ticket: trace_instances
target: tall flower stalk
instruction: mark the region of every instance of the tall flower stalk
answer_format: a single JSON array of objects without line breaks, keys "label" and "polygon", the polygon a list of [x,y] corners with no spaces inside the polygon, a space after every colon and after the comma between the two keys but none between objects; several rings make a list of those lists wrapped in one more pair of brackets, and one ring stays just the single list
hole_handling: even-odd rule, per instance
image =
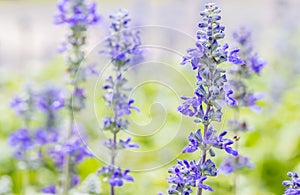
[{"label": "tall flower stalk", "polygon": [[228,44],[222,45],[218,42],[225,37],[224,31],[225,27],[220,24],[221,16],[219,15],[221,11],[217,5],[210,3],[205,6],[205,10],[200,14],[204,21],[199,24],[200,29],[197,33],[197,38],[196,47],[187,50],[188,55],[183,57],[182,65],[187,63],[191,64],[192,68],[196,73],[196,88],[193,97],[182,97],[184,103],[178,107],[178,111],[185,115],[193,118],[195,123],[199,125],[199,129],[188,137],[189,143],[181,152],[188,153],[199,152],[199,159],[190,161],[186,160],[178,160],[178,164],[169,169],[170,176],[166,180],[171,184],[168,193],[171,194],[182,194],[187,195],[193,193],[193,188],[197,188],[197,195],[202,195],[203,190],[214,191],[211,187],[203,183],[207,178],[207,176],[216,176],[218,172],[215,163],[209,158],[215,156],[214,148],[222,149],[235,157],[239,153],[230,146],[235,142],[223,137],[227,134],[227,130],[218,134],[214,127],[214,122],[221,122],[223,113],[223,101],[232,106],[237,105],[237,101],[232,97],[233,92],[227,83],[226,71],[219,66],[226,61],[239,65],[245,62],[237,56],[238,49],[228,52]]},{"label": "tall flower stalk", "polygon": [[[83,63],[85,55],[84,49],[86,42],[86,32],[89,26],[96,24],[99,20],[99,16],[96,12],[96,3],[89,3],[84,0],[61,0],[58,4],[58,13],[55,17],[55,22],[58,24],[63,24],[67,25],[70,30],[66,42],[62,43],[62,48],[60,48],[61,52],[63,51],[67,52],[66,57],[67,72],[69,76],[70,91],[69,92],[69,98],[67,102],[67,108],[69,112],[69,116],[70,124],[68,129],[66,133],[66,138],[65,138],[67,142],[71,142],[73,143],[68,145],[74,145],[78,144],[77,141],[72,141],[72,136],[74,129],[74,121],[73,116],[74,112],[78,112],[84,108],[84,103],[85,99],[84,90],[82,85],[86,79],[84,68],[79,70],[80,65]],[[66,154],[64,159],[63,172],[63,194],[67,194],[72,185],[71,181],[71,177],[70,173],[72,168],[71,165],[71,159],[70,154]]]},{"label": "tall flower stalk", "polygon": [[129,169],[123,170],[117,166],[116,161],[118,150],[129,148],[138,148],[139,146],[135,143],[131,143],[131,138],[127,138],[126,140],[118,139],[118,133],[127,129],[129,123],[125,116],[130,115],[132,110],[140,111],[136,107],[132,106],[134,100],[129,98],[127,94],[130,89],[126,86],[127,80],[125,77],[125,73],[136,61],[134,60],[141,56],[141,51],[139,47],[141,44],[139,36],[139,32],[129,28],[128,25],[130,19],[126,10],[120,10],[116,14],[110,15],[111,22],[110,29],[111,36],[106,39],[106,50],[100,52],[110,56],[111,60],[111,68],[114,75],[108,77],[103,87],[106,92],[104,96],[107,105],[112,111],[112,116],[108,116],[104,117],[102,130],[111,132],[112,137],[103,143],[109,150],[111,155],[110,164],[98,170],[98,174],[107,177],[111,188],[110,193],[112,195],[116,195],[115,188],[123,186],[124,180],[132,182],[134,181],[133,177],[128,175],[130,171]]},{"label": "tall flower stalk", "polygon": [[[232,96],[240,103],[232,107],[234,112],[234,118],[228,121],[229,125],[229,129],[235,134],[235,149],[238,150],[239,148],[239,141],[241,133],[245,132],[249,130],[249,126],[246,121],[241,119],[240,114],[240,110],[246,107],[250,108],[255,111],[257,111],[261,108],[255,103],[261,98],[260,96],[262,95],[253,93],[249,88],[247,84],[247,80],[250,80],[255,75],[259,75],[261,71],[267,62],[260,58],[257,53],[253,51],[253,47],[251,41],[251,32],[243,27],[237,31],[233,33],[233,38],[240,48],[240,55],[244,63],[233,67],[229,73],[229,82],[234,92]],[[227,157],[222,163],[220,168],[224,174],[228,174],[240,169],[245,168],[252,168],[254,165],[250,162],[249,158],[245,156],[240,155],[236,157]],[[237,192],[237,174],[235,174],[233,187],[235,195]]]}]

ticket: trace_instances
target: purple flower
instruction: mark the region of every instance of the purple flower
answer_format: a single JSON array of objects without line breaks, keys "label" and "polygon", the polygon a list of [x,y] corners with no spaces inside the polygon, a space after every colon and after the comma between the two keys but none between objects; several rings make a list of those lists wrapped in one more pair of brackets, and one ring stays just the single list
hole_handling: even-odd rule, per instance
[{"label": "purple flower", "polygon": [[94,3],[87,4],[85,0],[60,0],[57,6],[58,8],[58,13],[55,17],[55,23],[58,24],[62,24],[64,23],[69,25],[72,27],[80,27],[84,28],[85,26],[95,24],[99,21],[100,17],[96,12],[96,4]]},{"label": "purple flower", "polygon": [[53,130],[50,130],[38,129],[35,134],[35,140],[38,144],[43,145],[48,143],[55,142],[58,140],[58,133],[57,131],[52,129]]},{"label": "purple flower", "polygon": [[226,103],[230,106],[237,106],[238,104],[237,100],[230,96],[234,95],[232,94],[234,93],[232,89],[226,89],[225,87],[225,97]]},{"label": "purple flower", "polygon": [[190,62],[193,68],[193,70],[197,69],[199,66],[200,61],[204,54],[204,48],[200,41],[196,43],[196,48],[188,49],[187,51],[188,55],[187,56],[183,56],[183,61],[180,63],[183,65],[189,62]]},{"label": "purple flower", "polygon": [[142,51],[140,48],[141,43],[139,35],[139,31],[129,29],[128,24],[130,20],[127,10],[120,10],[115,14],[109,15],[112,21],[110,26],[111,36],[106,39],[106,49],[99,52],[109,55],[112,63],[112,71],[114,72],[114,76],[109,76],[102,88],[106,91],[104,97],[107,106],[111,108],[113,115],[104,117],[102,129],[110,131],[113,135],[115,139],[109,139],[103,143],[111,151],[111,165],[102,167],[97,173],[109,178],[109,183],[112,187],[112,191],[117,186],[123,186],[124,180],[133,182],[133,177],[128,175],[129,170],[122,171],[119,167],[115,167],[114,160],[116,156],[116,150],[128,148],[139,148],[138,144],[131,142],[131,138],[124,140],[117,140],[117,133],[128,128],[129,123],[125,116],[130,115],[132,110],[140,111],[137,107],[133,106],[134,100],[129,98],[127,94],[131,89],[126,86],[128,80],[124,77],[125,73],[131,66],[136,65],[141,58]]},{"label": "purple flower", "polygon": [[63,92],[61,90],[53,88],[46,88],[38,97],[37,99],[39,108],[44,111],[55,111],[61,109],[65,104],[65,100]]},{"label": "purple flower", "polygon": [[242,27],[238,30],[240,31],[233,32],[233,36],[234,40],[238,42],[241,46],[248,47],[250,45],[251,33],[249,30],[244,27]]},{"label": "purple flower", "polygon": [[71,158],[71,163],[73,164],[77,164],[81,162],[86,158],[88,157],[92,157],[92,154],[90,153],[85,145],[81,139],[75,135],[74,135],[66,142],[68,143],[60,144],[56,144],[55,146],[48,149],[48,153],[49,155],[53,160],[57,168],[61,169],[63,166],[65,158],[68,154]]},{"label": "purple flower", "polygon": [[129,29],[128,24],[130,20],[127,10],[120,10],[115,14],[110,15],[111,23],[110,30],[112,34],[106,41],[107,50],[101,51],[101,53],[105,53],[110,55],[112,62],[120,66],[129,65],[135,65],[137,60],[137,56],[141,58],[142,50],[138,47],[140,47],[141,43],[139,35],[139,31]]},{"label": "purple flower", "polygon": [[28,106],[26,104],[20,97],[16,96],[15,97],[14,96],[10,102],[10,107],[14,110],[16,114],[21,114],[25,112],[28,108]]},{"label": "purple flower", "polygon": [[201,130],[200,129],[195,133],[190,133],[189,137],[188,138],[189,142],[188,146],[185,147],[182,152],[185,153],[187,152],[190,153],[194,152],[199,149],[199,147],[202,143],[203,142]]},{"label": "purple flower", "polygon": [[50,185],[46,187],[42,188],[42,192],[46,194],[57,194],[56,186],[52,184],[53,185]]},{"label": "purple flower", "polygon": [[220,166],[220,171],[224,174],[229,174],[237,170],[244,168],[252,168],[255,166],[250,162],[249,158],[240,155],[235,157],[230,156],[225,159]]},{"label": "purple flower", "polygon": [[295,172],[288,172],[288,174],[287,174],[291,179],[292,180],[287,180],[282,182],[282,185],[287,186],[287,189],[286,187],[284,195],[299,195],[300,193],[300,180],[298,174]]},{"label": "purple flower", "polygon": [[206,131],[204,135],[204,139],[203,142],[219,149],[223,149],[228,153],[234,156],[236,156],[238,155],[237,151],[236,151],[229,146],[230,145],[234,143],[232,140],[226,138],[222,138],[228,133],[225,131],[224,131],[218,136],[217,137],[217,132],[210,126],[207,131]]},{"label": "purple flower", "polygon": [[98,170],[98,174],[102,175],[109,178],[109,182],[111,186],[115,187],[119,187],[123,186],[125,180],[126,181],[133,182],[134,180],[132,176],[131,176],[127,174],[131,171],[128,169],[127,168],[124,172],[120,169],[122,168],[111,166],[113,165],[108,165],[110,166],[105,166]]},{"label": "purple flower", "polygon": [[17,148],[15,153],[15,157],[18,158],[22,158],[25,151],[26,151],[32,148],[34,144],[32,139],[30,135],[28,130],[24,128],[11,133],[9,136],[9,144],[12,146]]},{"label": "purple flower", "polygon": [[117,107],[115,109],[116,114],[115,112],[115,114],[119,117],[125,116],[126,115],[130,115],[131,113],[131,109],[133,109],[139,112],[139,109],[136,107],[132,106],[133,102],[134,104],[134,99],[133,101],[132,99],[127,102],[125,102],[119,101]]},{"label": "purple flower", "polygon": [[26,92],[26,94],[22,96],[14,96],[10,102],[10,106],[14,111],[14,112],[27,122],[29,122],[33,116],[34,112],[35,114],[36,103],[37,105],[36,95],[34,91],[29,87],[27,87]]},{"label": "purple flower", "polygon": [[71,186],[73,186],[73,187],[78,185],[80,181],[80,177],[76,175],[73,175],[72,178],[71,182]]},{"label": "purple flower", "polygon": [[244,62],[237,54],[239,51],[239,49],[235,49],[233,50],[229,53],[228,60],[228,61],[233,63],[237,65],[241,65],[245,63]]},{"label": "purple flower", "polygon": [[[223,138],[227,133],[228,132],[224,131],[214,140],[213,141],[213,146],[217,148],[223,149],[228,153],[234,156],[237,156],[238,154],[238,152],[231,148],[229,145],[232,145],[234,142],[233,141],[229,139]],[[211,128],[210,128],[211,130],[213,129]]]},{"label": "purple flower", "polygon": [[172,184],[168,190],[169,195],[170,194],[175,193],[179,194],[186,193],[190,194],[192,191],[191,187],[196,187],[201,188],[205,190],[213,191],[213,190],[210,186],[203,184],[203,181],[207,179],[207,177],[206,176],[202,176],[202,171],[203,171],[199,165],[197,165],[196,161],[178,160],[176,165],[170,168],[168,172],[171,174],[167,179],[168,182]]},{"label": "purple flower", "polygon": [[267,63],[266,61],[260,58],[259,57],[257,53],[256,53],[250,57],[249,60],[248,64],[247,64],[251,69],[254,72],[258,74],[261,72],[262,68],[264,68],[264,67]]},{"label": "purple flower", "polygon": [[129,171],[130,172],[127,168],[123,173],[120,168],[116,168],[118,169],[115,169],[109,181],[110,185],[113,186],[123,186],[123,180],[129,181],[132,182],[134,181],[133,177],[128,175]]},{"label": "purple flower", "polygon": [[227,132],[222,132],[219,136],[213,128],[212,121],[221,122],[222,116],[222,103],[225,102],[232,106],[236,106],[238,102],[234,99],[232,90],[228,89],[226,71],[222,68],[218,66],[227,61],[240,65],[244,63],[238,55],[239,48],[228,53],[229,44],[220,45],[219,40],[224,38],[224,33],[225,27],[220,24],[221,16],[219,15],[221,11],[216,4],[212,3],[205,4],[205,10],[199,14],[203,20],[199,25],[199,29],[197,32],[197,38],[196,47],[187,50],[187,55],[183,57],[181,64],[191,63],[192,68],[196,73],[196,85],[195,96],[190,98],[186,97],[182,97],[184,103],[178,107],[178,111],[187,116],[193,117],[195,123],[202,123],[204,131],[198,130],[188,136],[189,144],[183,149],[182,153],[191,153],[200,150],[201,156],[198,164],[194,161],[178,161],[178,164],[172,167],[169,171],[172,175],[166,180],[171,183],[168,194],[191,194],[193,186],[199,189],[209,190],[212,191],[212,188],[202,183],[209,176],[217,176],[217,170],[215,165],[212,160],[206,158],[215,156],[213,148],[223,149],[228,153],[234,156],[239,154],[230,146],[235,142],[224,137]]},{"label": "purple flower", "polygon": [[189,117],[196,115],[199,109],[202,109],[198,107],[202,105],[202,96],[200,94],[196,93],[195,92],[196,96],[191,98],[186,97],[182,97],[180,98],[186,101],[182,104],[182,105],[178,107],[178,111],[182,113],[184,115],[191,116]]}]

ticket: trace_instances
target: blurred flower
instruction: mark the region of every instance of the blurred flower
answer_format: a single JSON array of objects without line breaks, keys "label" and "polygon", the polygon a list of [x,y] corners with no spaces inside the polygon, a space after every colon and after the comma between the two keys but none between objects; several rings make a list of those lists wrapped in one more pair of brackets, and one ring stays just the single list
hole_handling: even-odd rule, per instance
[{"label": "blurred flower", "polygon": [[17,115],[19,115],[25,122],[27,126],[33,117],[35,111],[36,105],[36,95],[37,95],[33,90],[31,86],[27,86],[26,91],[26,93],[22,95],[13,97],[11,101],[10,102],[10,106],[14,111]]},{"label": "blurred flower", "polygon": [[89,3],[89,4],[84,0],[60,0],[57,6],[59,11],[57,15],[55,17],[55,23],[58,24],[62,24],[64,23],[76,28],[80,27],[85,28],[86,25],[89,25],[97,23],[99,21],[100,17],[96,12],[96,3]]},{"label": "blurred flower", "polygon": [[14,132],[12,132],[9,136],[9,144],[14,147],[16,148],[15,155],[16,158],[21,158],[25,157],[23,156],[25,152],[26,151],[32,148],[34,145],[33,141],[27,129],[23,128],[18,130]]},{"label": "blurred flower", "polygon": [[[142,59],[142,51],[140,48],[141,42],[139,34],[140,32],[134,29],[129,29],[128,25],[131,20],[127,10],[121,9],[115,14],[110,14],[110,19],[112,20],[110,28],[111,33],[110,37],[106,39],[106,45],[107,49],[100,52],[110,55],[112,61],[116,66],[133,65],[137,64]],[[137,57],[141,59],[138,61]]]},{"label": "blurred flower", "polygon": [[56,186],[52,184],[53,185],[50,185],[46,187],[42,188],[42,192],[46,194],[57,194]]},{"label": "blurred flower", "polygon": [[56,88],[51,87],[47,87],[38,95],[37,100],[38,105],[41,110],[46,112],[49,111],[55,111],[60,109],[63,107],[64,107],[65,102],[64,95],[62,91]]},{"label": "blurred flower", "polygon": [[255,166],[249,160],[249,158],[240,155],[236,157],[234,157],[230,156],[225,159],[220,166],[220,171],[224,174],[229,174],[237,170],[244,168],[252,168]]}]

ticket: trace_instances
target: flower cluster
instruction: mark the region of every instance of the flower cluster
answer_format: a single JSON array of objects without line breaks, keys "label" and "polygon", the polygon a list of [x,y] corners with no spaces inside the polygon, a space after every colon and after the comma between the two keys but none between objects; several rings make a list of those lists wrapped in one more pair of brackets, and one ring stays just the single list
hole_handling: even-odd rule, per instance
[{"label": "flower cluster", "polygon": [[[214,167],[213,174],[207,174],[210,176],[217,176],[217,171],[216,166],[212,160],[206,158],[208,152],[212,158],[215,154],[212,148],[224,149],[227,153],[237,157],[238,153],[230,146],[234,143],[231,139],[224,138],[227,132],[225,131],[218,135],[216,130],[212,127],[212,121],[221,122],[223,113],[222,110],[222,101],[232,106],[239,104],[233,96],[233,92],[227,83],[226,71],[218,66],[224,62],[230,62],[239,65],[245,63],[237,54],[239,50],[235,49],[228,52],[229,44],[220,45],[219,41],[225,36],[224,31],[225,27],[220,24],[221,17],[219,14],[221,11],[216,4],[210,3],[205,6],[205,10],[199,14],[203,17],[203,22],[198,25],[200,29],[197,33],[197,37],[196,48],[188,49],[187,51],[188,55],[183,57],[182,65],[189,63],[196,72],[197,86],[193,97],[182,97],[184,103],[178,107],[178,111],[187,116],[193,117],[195,123],[201,123],[203,126],[203,131],[199,130],[190,134],[188,146],[183,149],[183,152],[191,153],[200,150],[202,155],[198,163],[194,162],[196,168],[192,168],[194,178],[190,177],[183,172],[177,171],[170,171],[171,175],[167,182],[172,183],[168,194],[190,194],[192,191],[192,186],[198,188],[198,194],[202,194],[202,189],[212,191],[212,188],[202,183],[206,178],[206,166]],[[182,161],[178,161],[178,165],[174,166],[181,166]],[[182,180],[177,178],[185,178]],[[183,186],[181,182],[185,183]]]},{"label": "flower cluster", "polygon": [[123,66],[127,64],[133,65],[138,63],[142,58],[142,54],[141,56],[142,51],[139,46],[141,45],[140,35],[139,37],[140,31],[133,29],[129,29],[128,25],[131,20],[129,17],[127,10],[121,9],[115,14],[110,15],[111,22],[110,29],[111,36],[106,40],[106,44],[107,50],[101,52],[108,54],[111,58],[112,62],[117,66]]},{"label": "flower cluster", "polygon": [[173,166],[174,167],[170,168],[168,172],[172,175],[167,178],[168,183],[172,183],[168,191],[168,194],[183,194],[188,195],[193,192],[192,187],[196,187],[211,191],[213,191],[213,190],[210,186],[203,184],[203,181],[207,179],[207,175],[212,176],[216,176],[217,174],[217,170],[214,163],[210,160],[207,160],[203,165],[199,165],[195,160],[188,162],[190,161],[184,160],[178,160],[178,164]]},{"label": "flower cluster", "polygon": [[24,121],[26,126],[28,126],[34,114],[36,107],[35,93],[33,92],[32,88],[28,86],[24,95],[22,96],[14,96],[10,102],[10,106],[18,116],[20,116]]},{"label": "flower cluster", "polygon": [[118,186],[119,187],[123,186],[125,180],[131,182],[135,181],[134,180],[132,176],[131,176],[127,174],[131,171],[127,169],[123,172],[122,172],[121,168],[115,166],[109,165],[107,166],[105,166],[98,170],[98,174],[103,176],[109,178],[109,184],[114,187]]},{"label": "flower cluster", "polygon": [[97,23],[100,18],[100,17],[96,12],[96,3],[92,3],[88,4],[83,0],[60,0],[60,1],[57,6],[58,8],[59,13],[55,16],[55,23],[58,24],[62,24],[64,23],[69,25],[70,27],[75,28],[79,28],[86,29],[86,26],[89,25]]},{"label": "flower cluster", "polygon": [[89,67],[80,67],[84,60],[85,54],[83,47],[85,46],[86,42],[86,32],[89,26],[97,24],[99,22],[100,18],[96,11],[96,3],[89,3],[85,0],[61,0],[58,4],[58,13],[55,17],[55,24],[64,24],[68,26],[70,30],[70,33],[67,37],[66,42],[63,42],[59,52],[67,52],[66,65],[67,63],[67,71],[70,77],[70,82],[73,88],[72,94],[70,95],[69,100],[67,105],[74,111],[78,111],[85,107],[84,103],[85,99],[84,90],[80,85],[86,80],[87,75],[89,71]]},{"label": "flower cluster", "polygon": [[111,151],[111,161],[110,165],[102,167],[98,172],[98,174],[108,178],[109,183],[111,186],[111,194],[114,194],[114,187],[118,187],[122,186],[124,180],[133,182],[133,178],[127,174],[131,171],[127,169],[123,172],[120,168],[116,166],[115,161],[117,151],[121,149],[132,148],[138,148],[139,146],[135,143],[131,143],[131,138],[125,139],[127,140],[117,139],[117,133],[122,130],[126,130],[129,123],[126,117],[131,114],[132,110],[140,111],[139,109],[133,106],[134,101],[133,99],[129,99],[127,94],[130,88],[126,87],[127,81],[123,73],[136,63],[136,59],[141,59],[142,50],[139,47],[141,44],[138,31],[133,30],[128,28],[128,23],[130,19],[126,10],[122,10],[109,17],[112,21],[110,28],[111,36],[106,39],[106,50],[100,52],[110,56],[112,65],[112,69],[115,74],[114,76],[110,76],[106,79],[106,83],[102,86],[105,91],[104,97],[107,106],[111,108],[113,115],[104,117],[103,122],[102,129],[111,132],[113,137],[102,143]]},{"label": "flower cluster", "polygon": [[91,66],[80,67],[84,61],[85,55],[84,47],[85,47],[87,38],[86,33],[89,26],[97,24],[100,18],[96,11],[96,3],[90,3],[85,0],[61,0],[58,4],[58,13],[55,17],[55,24],[63,24],[67,26],[70,31],[65,42],[63,42],[59,52],[66,52],[66,58],[67,72],[70,80],[71,90],[70,89],[66,104],[69,114],[70,126],[67,130],[63,140],[62,140],[53,148],[49,151],[57,166],[62,172],[63,187],[62,192],[63,194],[67,194],[70,189],[79,182],[77,175],[76,165],[86,157],[91,156],[79,136],[75,132],[74,117],[73,119],[74,112],[80,112],[85,106],[85,101],[86,97],[83,85],[87,78],[87,74],[90,72],[95,73],[94,70],[91,70]]},{"label": "flower cluster", "polygon": [[298,174],[295,172],[288,172],[288,174],[287,174],[291,179],[292,180],[283,181],[282,184],[287,187],[285,190],[285,191],[284,195],[296,195],[300,194],[300,180]]},{"label": "flower cluster", "polygon": [[253,93],[254,92],[249,91],[245,82],[248,79],[254,75],[260,73],[262,69],[267,63],[266,61],[259,57],[257,53],[253,51],[253,47],[251,43],[251,32],[245,28],[241,28],[240,30],[233,33],[234,40],[236,41],[241,49],[241,55],[244,63],[231,69],[230,72],[230,81],[229,81],[231,85],[234,90],[234,96],[239,102],[239,106],[246,106],[255,109],[259,109],[256,105],[256,101],[259,100],[261,95]]},{"label": "flower cluster", "polygon": [[220,171],[224,174],[229,174],[237,170],[244,168],[252,168],[254,167],[253,163],[251,163],[248,157],[245,157],[240,155],[235,157],[229,156],[223,161],[220,167]]},{"label": "flower cluster", "polygon": [[[253,52],[253,47],[251,43],[251,32],[245,29],[246,28],[242,28],[238,31],[233,33],[234,40],[236,41],[241,49],[241,57],[244,63],[233,67],[230,71],[229,78],[229,82],[234,92],[232,95],[240,104],[234,106],[235,118],[228,121],[229,129],[234,132],[237,138],[237,142],[240,139],[239,132],[244,132],[249,129],[248,125],[246,121],[240,119],[239,114],[239,110],[243,107],[249,107],[255,110],[259,110],[259,106],[256,105],[256,101],[261,98],[261,94],[256,94],[250,91],[247,86],[246,81],[250,79],[254,74],[259,74],[264,66],[266,65],[266,62],[260,58],[258,58],[258,54]],[[240,169],[245,168],[252,168],[254,165],[250,162],[248,157],[245,157],[241,155],[237,157],[229,157],[225,159],[220,168],[221,168],[222,172],[228,174]]]},{"label": "flower cluster", "polygon": [[[57,113],[64,105],[64,96],[61,90],[57,88],[47,87],[39,92],[37,91],[27,90],[27,94],[23,97],[16,97],[12,100],[13,104],[11,104],[12,108],[18,113],[25,122],[26,126],[16,131],[11,133],[9,137],[9,144],[15,148],[15,157],[21,160],[28,161],[27,151],[36,149],[41,147],[49,143],[53,143],[57,141],[58,135],[58,131],[57,127],[58,120]],[[38,109],[43,112],[44,117],[44,121],[41,126],[37,128],[33,128],[29,125],[29,121],[38,110]]]}]

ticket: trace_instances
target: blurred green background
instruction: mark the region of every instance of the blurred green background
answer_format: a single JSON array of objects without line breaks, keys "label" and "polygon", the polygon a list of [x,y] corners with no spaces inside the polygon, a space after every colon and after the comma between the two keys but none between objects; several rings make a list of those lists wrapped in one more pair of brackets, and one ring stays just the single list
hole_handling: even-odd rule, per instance
[{"label": "blurred green background", "polygon": [[[168,186],[166,180],[168,168],[174,164],[177,158],[187,158],[187,155],[180,155],[180,151],[185,145],[187,135],[196,128],[191,120],[180,115],[176,110],[180,103],[179,96],[191,94],[194,80],[190,67],[180,66],[180,54],[184,54],[186,48],[192,47],[198,23],[201,19],[199,15],[207,1],[181,0],[109,0],[98,1],[98,10],[103,18],[102,23],[90,30],[87,51],[89,51],[88,60],[97,64],[103,70],[106,60],[97,54],[103,40],[108,34],[108,14],[122,8],[129,10],[132,20],[132,26],[152,25],[152,27],[141,27],[142,42],[146,45],[156,45],[174,49],[177,52],[170,52],[162,49],[145,46],[146,56],[145,63],[129,72],[128,76],[131,80],[131,85],[135,87],[132,95],[136,100],[136,105],[141,109],[141,113],[135,113],[130,117],[131,127],[122,136],[131,135],[134,141],[140,143],[141,149],[119,154],[118,164],[132,169],[135,182],[126,184],[123,188],[117,189],[117,194],[156,194],[160,191],[165,192]],[[240,116],[251,124],[251,131],[242,135],[240,152],[248,156],[255,165],[255,169],[243,170],[238,173],[238,195],[277,195],[283,193],[284,188],[281,184],[282,180],[288,179],[286,175],[287,171],[300,171],[300,37],[299,12],[300,2],[295,0],[227,0],[225,1],[211,1],[218,3],[222,10],[222,20],[225,25],[228,43],[232,40],[231,33],[240,26],[245,26],[252,31],[254,49],[269,63],[260,76],[253,77],[248,83],[251,90],[264,93],[264,98],[258,102],[262,107],[262,112],[256,113],[248,109],[243,109]],[[17,161],[12,157],[13,149],[6,143],[9,133],[19,128],[22,124],[8,106],[11,97],[24,89],[24,83],[34,83],[38,90],[43,84],[52,83],[62,87],[66,76],[63,56],[56,53],[56,49],[65,36],[67,29],[53,24],[53,16],[56,11],[56,1],[45,0],[17,1],[1,0],[0,5],[0,103],[0,177],[9,176],[12,181],[12,194],[20,194],[22,190],[27,194],[38,194],[39,187],[49,184],[57,175],[45,168],[34,171],[22,171]],[[108,71],[103,71],[103,75],[88,81],[89,92],[88,106],[81,116],[76,116],[77,121],[83,124],[90,137],[88,145],[98,158],[88,159],[78,166],[83,180],[102,165],[107,157],[100,147],[100,140],[105,139],[100,134],[101,117],[106,113],[101,96],[101,81]],[[211,178],[207,181],[214,189],[216,194],[232,194],[233,175],[221,175],[216,178]],[[233,114],[229,108],[225,108],[224,120],[229,119]],[[106,183],[101,178],[102,194],[108,194]],[[226,122],[217,125],[218,130],[226,129]],[[219,153],[216,162],[220,163],[224,154]],[[26,178],[26,184],[22,178]]]}]

